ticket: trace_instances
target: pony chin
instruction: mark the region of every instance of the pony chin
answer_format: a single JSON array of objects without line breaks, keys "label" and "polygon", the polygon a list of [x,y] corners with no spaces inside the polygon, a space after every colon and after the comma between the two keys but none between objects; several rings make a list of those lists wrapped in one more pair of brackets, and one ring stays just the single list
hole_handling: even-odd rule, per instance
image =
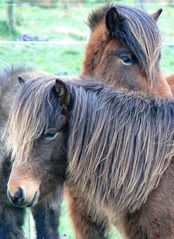
[{"label": "pony chin", "polygon": [[28,203],[26,207],[32,207],[36,205],[38,201],[40,194],[40,193],[38,190],[34,195],[32,199],[29,203],[29,205]]}]

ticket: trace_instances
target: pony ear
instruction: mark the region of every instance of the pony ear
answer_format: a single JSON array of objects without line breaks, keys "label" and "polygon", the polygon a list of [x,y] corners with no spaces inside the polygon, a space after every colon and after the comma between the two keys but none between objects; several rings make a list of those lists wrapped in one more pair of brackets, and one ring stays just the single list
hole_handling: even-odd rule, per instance
[{"label": "pony ear", "polygon": [[54,92],[55,90],[56,95],[58,98],[59,103],[64,107],[68,107],[70,104],[70,92],[66,84],[66,82],[65,84],[62,80],[56,79],[54,87]]},{"label": "pony ear", "polygon": [[119,25],[122,19],[122,18],[119,14],[116,8],[117,7],[112,7],[111,10],[110,8],[106,14],[105,19],[105,24],[107,29],[109,33],[109,34],[113,34],[115,32],[119,29]]},{"label": "pony ear", "polygon": [[160,9],[155,12],[156,13],[151,14],[151,17],[157,22],[163,10],[161,7]]},{"label": "pony ear", "polygon": [[20,85],[23,85],[25,82],[24,78],[23,78],[20,76],[18,76],[18,83],[19,81]]}]

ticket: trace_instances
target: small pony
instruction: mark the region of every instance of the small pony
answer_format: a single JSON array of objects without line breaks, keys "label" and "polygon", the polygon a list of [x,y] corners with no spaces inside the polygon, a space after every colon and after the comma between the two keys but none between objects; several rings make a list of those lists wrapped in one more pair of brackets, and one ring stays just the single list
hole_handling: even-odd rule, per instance
[{"label": "small pony", "polygon": [[51,77],[46,77],[32,80],[26,83],[16,95],[8,122],[6,126],[5,137],[7,150],[11,153],[14,160],[8,184],[8,197],[15,204],[28,207],[33,206],[37,203],[40,192],[39,188],[44,179],[55,173],[59,176],[62,168],[66,168],[66,185],[83,198],[91,215],[106,217],[108,221],[126,234],[127,238],[133,239],[147,239],[165,238],[172,239],[174,235],[174,215],[173,211],[174,205],[173,193],[174,189],[174,163],[173,159],[174,151],[174,102],[170,99],[159,99],[128,91],[115,91],[102,83],[86,80],[66,81],[56,80]]},{"label": "small pony", "polygon": [[[25,215],[25,211],[23,208],[19,208],[15,207],[9,203],[7,196],[7,184],[11,169],[11,161],[10,156],[7,155],[2,140],[0,140],[0,179],[1,183],[0,196],[0,238],[5,239],[15,239],[13,238],[21,239],[25,238],[23,230],[24,221]],[[45,184],[41,186],[42,195],[42,199],[32,210],[33,217],[36,223],[36,227],[37,239],[47,238],[52,239],[58,238],[58,231],[57,233],[58,226],[61,198],[62,200],[62,184],[60,180],[60,185],[55,184],[51,178],[48,182],[51,188],[55,190],[46,197],[44,195],[49,193],[44,191]],[[19,88],[23,80],[28,81],[36,77],[40,77],[51,76],[51,74],[44,72],[38,70],[31,67],[25,66],[21,66],[15,67],[8,65],[0,69],[0,95],[1,99],[0,104],[0,110],[1,114],[0,119],[0,136],[2,136],[3,129],[8,117],[10,109],[14,96]]]}]

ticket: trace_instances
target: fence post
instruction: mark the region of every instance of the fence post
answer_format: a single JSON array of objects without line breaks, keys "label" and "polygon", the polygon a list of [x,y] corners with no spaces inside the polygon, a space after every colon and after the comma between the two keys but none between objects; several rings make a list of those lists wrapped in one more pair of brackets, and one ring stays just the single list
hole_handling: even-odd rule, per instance
[{"label": "fence post", "polygon": [[14,0],[7,0],[7,21],[10,33],[14,34],[12,33],[14,33],[15,22],[14,7]]}]

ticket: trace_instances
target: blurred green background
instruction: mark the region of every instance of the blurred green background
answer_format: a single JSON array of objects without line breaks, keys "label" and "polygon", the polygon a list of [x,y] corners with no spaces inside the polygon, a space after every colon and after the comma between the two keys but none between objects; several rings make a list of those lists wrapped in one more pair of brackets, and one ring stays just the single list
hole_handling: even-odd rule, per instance
[{"label": "blurred green background", "polygon": [[[89,30],[87,24],[87,17],[90,12],[100,6],[107,2],[94,0],[84,1],[68,1],[64,0],[60,1],[53,0],[19,1],[10,1],[0,0],[0,65],[7,63],[28,63],[41,69],[57,74],[79,74],[82,64],[85,46],[87,40],[89,35]],[[161,63],[163,71],[166,73],[174,71],[174,28],[172,24],[174,21],[174,1],[137,1],[130,0],[124,1],[112,1],[118,4],[124,4],[143,8],[150,13],[152,13],[161,7],[164,10],[158,22],[159,27],[161,31],[163,41],[162,54],[162,59]],[[68,216],[65,201],[62,206],[60,232],[67,235],[69,239],[74,239],[73,233],[71,227]],[[28,239],[33,239],[35,234],[33,221],[30,211],[26,215],[25,231]],[[116,232],[111,232],[111,238],[121,238]]]},{"label": "blurred green background", "polygon": [[[89,35],[89,30],[87,24],[87,17],[92,10],[105,4],[94,0],[82,1],[64,0],[60,1],[52,0],[21,1],[13,0],[6,1],[4,0],[0,0],[0,39],[1,43],[0,58],[0,64],[6,62],[28,62],[40,68],[56,73],[63,72],[67,72],[71,74],[80,72],[86,42]],[[162,67],[165,73],[174,70],[174,28],[172,24],[174,21],[174,1],[168,0],[169,1],[131,0],[122,0],[113,2],[119,4],[124,4],[132,6],[141,7],[143,1],[143,7],[147,12],[152,13],[158,9],[163,7],[163,12],[159,19],[158,23],[162,36],[163,41],[162,56]],[[21,40],[32,40],[33,42],[24,41]],[[13,11],[10,11],[11,6],[13,6]],[[34,42],[35,38],[38,42]],[[14,2],[14,4],[9,3]]]}]

